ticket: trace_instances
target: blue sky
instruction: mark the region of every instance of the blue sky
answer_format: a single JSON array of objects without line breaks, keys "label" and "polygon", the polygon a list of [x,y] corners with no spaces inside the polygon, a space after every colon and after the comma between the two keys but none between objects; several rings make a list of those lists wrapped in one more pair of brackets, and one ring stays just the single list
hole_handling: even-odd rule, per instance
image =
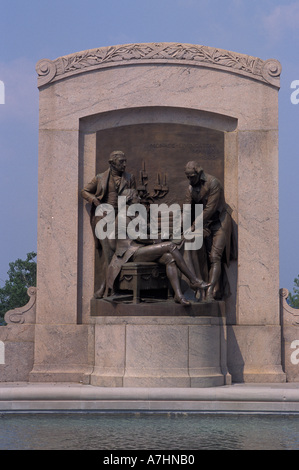
[{"label": "blue sky", "polygon": [[37,79],[35,69],[36,62],[43,58],[55,59],[60,56],[91,48],[129,43],[154,42],[179,42],[211,46],[259,57],[264,60],[271,58],[278,59],[282,65],[281,88],[279,95],[280,131],[279,175],[280,191],[280,285],[292,291],[294,278],[299,274],[299,192],[298,188],[299,170],[299,105],[291,104],[291,83],[299,78],[299,1],[287,0],[83,0],[0,0],[0,79],[5,85],[5,103],[0,105],[0,287],[5,282],[10,262],[20,257],[25,258],[27,252],[36,250],[37,230],[38,103]]}]

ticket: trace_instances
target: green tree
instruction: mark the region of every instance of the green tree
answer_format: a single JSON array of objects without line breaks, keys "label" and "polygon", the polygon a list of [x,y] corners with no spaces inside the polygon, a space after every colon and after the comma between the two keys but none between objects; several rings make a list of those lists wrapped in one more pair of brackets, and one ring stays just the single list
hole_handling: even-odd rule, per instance
[{"label": "green tree", "polygon": [[298,277],[294,279],[294,283],[293,294],[290,293],[288,298],[290,305],[294,308],[299,308],[299,274]]},{"label": "green tree", "polygon": [[0,325],[4,320],[4,316],[7,311],[16,308],[24,306],[29,301],[29,297],[27,293],[27,289],[32,286],[36,286],[36,252],[29,252],[27,256],[26,260],[18,259],[14,262],[9,263],[8,278],[5,282],[4,287],[0,288]]}]

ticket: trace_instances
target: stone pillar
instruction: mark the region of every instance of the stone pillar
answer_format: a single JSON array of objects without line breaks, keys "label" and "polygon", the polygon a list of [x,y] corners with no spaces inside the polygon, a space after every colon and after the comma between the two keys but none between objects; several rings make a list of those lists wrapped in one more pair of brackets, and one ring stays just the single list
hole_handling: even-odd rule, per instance
[{"label": "stone pillar", "polygon": [[278,198],[278,132],[275,128],[250,131],[238,130],[238,298],[236,314],[236,324],[228,329],[229,341],[229,353],[228,362],[234,381],[241,382],[285,382],[285,375],[281,367],[281,332],[279,312],[279,241]]},{"label": "stone pillar", "polygon": [[79,133],[77,120],[58,124],[55,120],[59,111],[59,106],[55,101],[55,92],[51,89],[45,103],[41,92],[41,104],[39,142],[39,179],[38,212],[37,283],[37,299],[35,337],[34,366],[30,376],[30,381],[69,381],[84,382],[88,367],[88,325],[79,325],[78,312],[78,203],[79,199],[78,190],[79,169],[78,154]]}]

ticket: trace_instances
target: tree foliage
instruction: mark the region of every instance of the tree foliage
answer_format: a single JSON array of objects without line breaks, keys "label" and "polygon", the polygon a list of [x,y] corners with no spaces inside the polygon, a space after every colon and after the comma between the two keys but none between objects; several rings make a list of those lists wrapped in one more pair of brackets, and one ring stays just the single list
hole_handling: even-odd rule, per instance
[{"label": "tree foliage", "polygon": [[31,252],[27,254],[26,260],[18,259],[14,262],[9,263],[8,278],[5,282],[4,287],[0,288],[0,325],[3,321],[6,312],[12,309],[24,306],[30,300],[27,291],[28,287],[36,286],[36,252]]},{"label": "tree foliage", "polygon": [[298,277],[294,279],[294,283],[293,294],[290,293],[288,298],[290,305],[294,308],[299,308],[299,274]]}]

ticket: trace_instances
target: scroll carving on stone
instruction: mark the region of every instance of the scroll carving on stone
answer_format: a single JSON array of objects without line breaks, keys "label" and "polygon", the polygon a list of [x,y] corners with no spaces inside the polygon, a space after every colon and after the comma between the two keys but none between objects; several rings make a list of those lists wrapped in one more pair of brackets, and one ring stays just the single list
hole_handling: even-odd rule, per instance
[{"label": "scroll carving on stone", "polygon": [[4,319],[7,324],[35,324],[36,302],[36,287],[28,287],[27,293],[29,297],[29,301],[25,306],[10,310],[6,313]]}]

